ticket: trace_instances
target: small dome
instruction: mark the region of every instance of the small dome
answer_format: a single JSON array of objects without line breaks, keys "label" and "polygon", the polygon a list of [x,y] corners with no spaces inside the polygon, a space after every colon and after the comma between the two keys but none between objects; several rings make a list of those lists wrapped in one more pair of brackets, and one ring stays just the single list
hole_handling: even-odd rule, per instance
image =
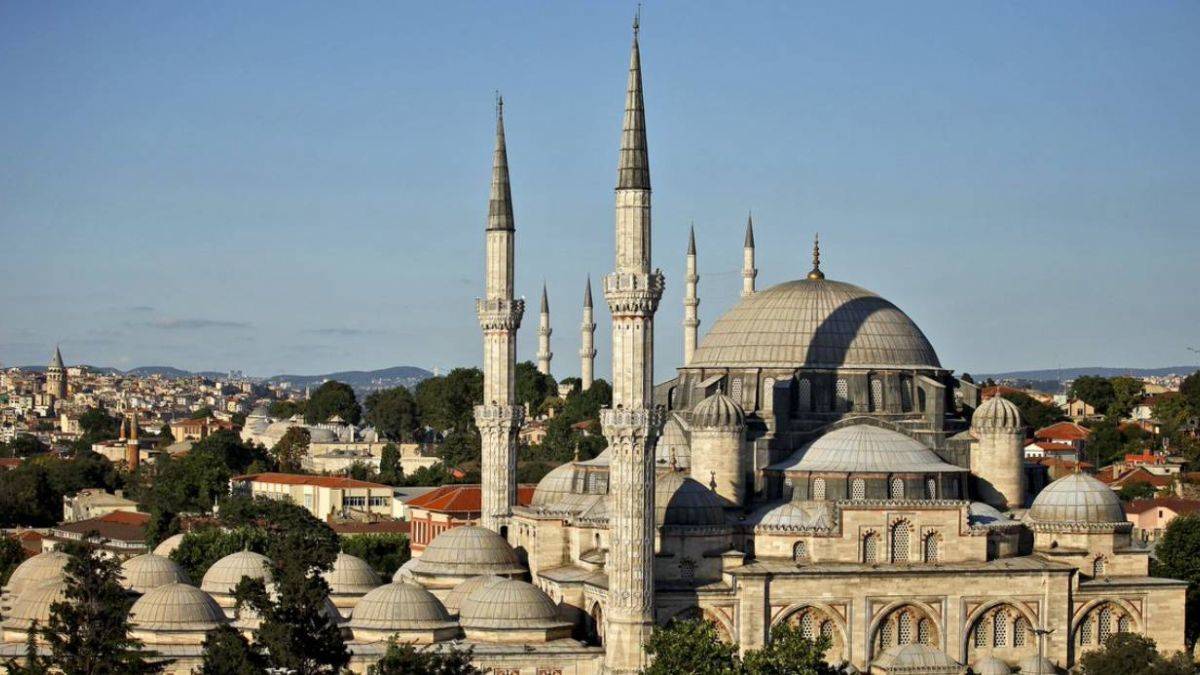
[{"label": "small dome", "polygon": [[1059,671],[1049,659],[1035,655],[1031,655],[1021,661],[1019,665],[1021,675],[1056,675]]},{"label": "small dome", "polygon": [[504,579],[488,584],[484,584],[477,588],[463,600],[460,609],[460,623],[465,628],[494,629],[509,629],[538,628],[558,626],[564,623],[557,606],[545,593],[532,584],[520,580]]},{"label": "small dome", "polygon": [[504,538],[491,530],[480,526],[460,526],[442,532],[431,542],[411,569],[414,573],[435,576],[476,576],[480,574],[510,575],[524,572],[513,549]]},{"label": "small dome", "polygon": [[997,395],[985,401],[977,408],[972,417],[971,422],[972,428],[983,430],[1006,430],[1015,431],[1023,428],[1023,424],[1019,409],[1016,405],[1004,397]]},{"label": "small dome", "polygon": [[411,558],[396,569],[392,577],[392,582],[397,583],[406,580],[411,580],[412,577],[411,572],[412,566],[416,563],[417,559]]},{"label": "small dome", "polygon": [[46,626],[50,618],[52,605],[66,598],[67,582],[60,580],[43,581],[38,584],[29,586],[16,600],[3,623],[3,627],[15,630],[28,630],[35,620],[41,628]]},{"label": "small dome", "polygon": [[32,588],[46,582],[63,580],[65,566],[69,560],[69,556],[61,551],[49,551],[34,556],[20,564],[11,574],[6,589],[13,596],[19,595],[28,588]]},{"label": "small dome", "polygon": [[173,583],[191,583],[180,566],[169,558],[152,553],[136,556],[128,559],[122,565],[122,584],[126,589],[136,593],[143,594],[157,587]]},{"label": "small dome", "polygon": [[1027,519],[1036,522],[1074,524],[1121,524],[1127,522],[1120,499],[1112,489],[1092,476],[1082,473],[1074,473],[1052,482],[1038,494],[1027,514]]},{"label": "small dome", "polygon": [[717,494],[707,487],[677,471],[666,470],[658,473],[655,486],[656,525],[661,526],[721,526],[726,524],[723,501]]},{"label": "small dome", "polygon": [[179,547],[185,536],[183,532],[169,537],[158,544],[152,552],[156,555],[168,557]]},{"label": "small dome", "polygon": [[1013,670],[1003,661],[995,657],[989,656],[976,661],[972,668],[975,675],[1011,675]]},{"label": "small dome", "polygon": [[243,577],[267,580],[269,576],[270,560],[266,557],[260,554],[245,550],[234,553],[223,558],[214,563],[205,574],[200,587],[207,593],[225,595],[232,595],[236,587]]},{"label": "small dome", "polygon": [[809,529],[828,528],[831,520],[827,509],[818,505],[803,507],[793,502],[767,504],[750,515],[748,522],[759,527],[783,529]]},{"label": "small dome", "polygon": [[551,470],[537,484],[530,505],[536,508],[546,508],[557,504],[574,492],[576,466],[570,461]]},{"label": "small dome", "polygon": [[962,468],[945,462],[929,448],[915,439],[898,431],[864,423],[852,424],[832,430],[797,450],[789,459],[771,466],[770,470],[783,471],[859,473],[918,473],[963,472]]},{"label": "small dome", "polygon": [[338,553],[331,570],[322,575],[330,587],[330,593],[337,595],[362,595],[381,585],[382,581],[379,576],[369,564],[360,558],[343,553]]},{"label": "small dome", "polygon": [[172,583],[151,590],[136,601],[130,610],[130,622],[135,629],[150,631],[208,631],[226,622],[225,614],[212,597],[200,589],[183,583]]},{"label": "small dome", "polygon": [[928,673],[932,675],[939,675],[943,673],[961,673],[960,665],[939,649],[919,643],[910,644],[896,645],[886,650],[873,664],[888,672],[901,673]]},{"label": "small dome", "polygon": [[669,466],[673,458],[677,467],[683,469],[690,469],[690,455],[691,451],[689,437],[677,413],[669,413],[656,447],[656,463],[661,466]]},{"label": "small dome", "polygon": [[696,404],[692,411],[691,421],[693,428],[739,429],[745,427],[745,413],[741,406],[733,399],[721,392],[717,392]]},{"label": "small dome", "polygon": [[374,589],[361,598],[355,608],[350,621],[350,628],[355,629],[382,630],[417,630],[443,628],[453,622],[442,603],[431,593],[419,585],[409,582],[387,584]]},{"label": "small dome", "polygon": [[493,575],[482,575],[466,580],[459,584],[447,594],[444,600],[444,604],[447,610],[453,614],[458,614],[463,600],[478,588],[490,585],[503,579]]},{"label": "small dome", "polygon": [[310,438],[310,443],[333,443],[338,442],[339,438],[334,431],[326,428],[318,427],[316,428],[309,428]]}]

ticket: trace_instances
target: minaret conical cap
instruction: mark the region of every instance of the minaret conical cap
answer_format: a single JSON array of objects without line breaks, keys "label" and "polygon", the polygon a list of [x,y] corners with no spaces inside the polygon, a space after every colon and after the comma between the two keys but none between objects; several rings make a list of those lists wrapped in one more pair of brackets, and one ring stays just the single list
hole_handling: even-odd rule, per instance
[{"label": "minaret conical cap", "polygon": [[694,224],[690,227],[689,234],[689,241],[688,245],[687,254],[692,256],[696,255],[696,250],[694,232]]},{"label": "minaret conical cap", "polygon": [[503,117],[503,98],[497,95],[496,114],[496,135],[487,226],[487,230],[515,230],[506,147]]},{"label": "minaret conical cap", "polygon": [[61,368],[65,367],[59,346],[56,345],[55,352],[49,367]]},{"label": "minaret conical cap", "polygon": [[546,284],[544,282],[543,289],[541,299],[541,307],[540,309],[541,313],[548,313],[549,311],[547,288]]},{"label": "minaret conical cap", "polygon": [[586,283],[583,304],[585,308],[593,308],[593,304],[592,289],[590,281],[590,275],[588,275]]},{"label": "minaret conical cap", "polygon": [[752,214],[748,214],[745,238],[744,243],[744,248],[753,248],[755,244],[753,232]]},{"label": "minaret conical cap", "polygon": [[638,34],[639,22],[635,19],[628,80],[619,164],[617,189],[650,189],[650,174],[649,170],[644,103]]}]

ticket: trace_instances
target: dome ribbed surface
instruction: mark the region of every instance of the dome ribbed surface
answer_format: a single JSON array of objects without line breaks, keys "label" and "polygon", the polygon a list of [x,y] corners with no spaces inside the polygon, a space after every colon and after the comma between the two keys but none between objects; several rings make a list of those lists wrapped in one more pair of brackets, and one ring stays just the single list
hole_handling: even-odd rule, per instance
[{"label": "dome ribbed surface", "polygon": [[152,552],[156,555],[169,557],[179,546],[185,535],[181,533],[167,538],[158,544]]},{"label": "dome ribbed surface", "polygon": [[1035,655],[1031,655],[1020,661],[1020,675],[1056,675],[1058,670],[1049,659]]},{"label": "dome ribbed surface", "polygon": [[530,583],[509,579],[503,579],[494,583],[482,585],[464,599],[460,608],[460,623],[465,628],[499,629],[543,628],[565,624],[557,606],[545,593]]},{"label": "dome ribbed surface", "polygon": [[751,524],[767,528],[798,529],[806,529],[825,528],[830,525],[831,518],[827,509],[818,505],[804,507],[793,502],[767,504],[750,515],[746,521]]},{"label": "dome ribbed surface", "polygon": [[657,474],[655,488],[656,523],[660,526],[720,526],[726,524],[724,509],[724,503],[718,495],[709,488],[677,471],[668,470]]},{"label": "dome ribbed surface", "polygon": [[971,422],[972,428],[984,430],[1007,430],[1014,431],[1022,428],[1023,424],[1019,409],[1015,404],[1001,396],[997,395],[983,402],[973,414]]},{"label": "dome ribbed surface", "polygon": [[466,580],[459,584],[447,594],[443,603],[448,611],[454,614],[458,613],[464,600],[477,589],[504,580],[500,577],[491,575],[482,575]]},{"label": "dome ribbed surface", "polygon": [[1082,473],[1075,473],[1054,481],[1040,492],[1034,500],[1027,516],[1029,520],[1048,523],[1115,524],[1127,522],[1123,507],[1119,498],[1113,490],[1092,476]]},{"label": "dome ribbed surface", "polygon": [[745,427],[745,413],[741,406],[732,398],[721,392],[717,392],[699,402],[692,410],[691,420],[693,428],[739,429]]},{"label": "dome ribbed surface", "polygon": [[665,422],[656,447],[656,464],[663,466],[669,466],[673,458],[677,467],[684,469],[690,468],[690,456],[691,452],[690,443],[687,433],[677,413],[671,412]]},{"label": "dome ribbed surface", "polygon": [[443,604],[431,593],[419,585],[407,582],[394,582],[379,587],[371,591],[358,601],[352,614],[350,622],[351,629],[388,630],[417,630],[443,628],[453,623]]},{"label": "dome ribbed surface", "polygon": [[50,581],[58,581],[63,579],[65,566],[69,560],[69,556],[61,551],[50,551],[36,555],[20,564],[11,574],[6,589],[14,596],[18,595],[25,590]]},{"label": "dome ribbed surface", "polygon": [[339,552],[330,571],[323,573],[323,577],[330,587],[332,594],[343,595],[361,595],[369,592],[382,584],[380,577],[368,563],[360,558]]},{"label": "dome ribbed surface", "polygon": [[783,283],[748,296],[716,321],[695,352],[688,368],[769,367],[804,368],[868,367],[891,368],[940,368],[940,362],[929,340],[908,316],[889,301],[851,284],[824,279],[801,279]]},{"label": "dome ribbed surface", "polygon": [[920,673],[924,675],[940,675],[944,673],[952,673],[957,674],[961,672],[961,666],[939,649],[919,643],[892,646],[881,654],[872,664],[893,674],[906,673]]},{"label": "dome ribbed surface", "polygon": [[17,630],[27,630],[35,620],[41,628],[46,626],[50,618],[52,605],[66,599],[67,583],[61,580],[41,582],[27,587],[16,600],[11,610],[2,625],[6,628]]},{"label": "dome ribbed surface", "polygon": [[532,507],[546,507],[555,505],[574,492],[576,467],[573,463],[569,462],[552,469],[537,484],[531,502]]},{"label": "dome ribbed surface", "polygon": [[1012,669],[1003,661],[995,657],[985,657],[975,662],[972,668],[973,672],[977,675],[1012,675]]},{"label": "dome ribbed surface", "polygon": [[771,466],[771,470],[855,473],[884,473],[901,472],[916,473],[961,472],[962,468],[946,462],[924,444],[903,433],[867,424],[854,424],[830,431],[801,448],[787,460]]},{"label": "dome ribbed surface", "polygon": [[174,583],[152,589],[135,602],[130,611],[130,621],[134,628],[142,630],[177,631],[208,631],[226,622],[225,614],[212,597],[200,589],[183,583]]},{"label": "dome ribbed surface", "polygon": [[495,532],[481,526],[461,526],[444,531],[431,542],[411,569],[416,574],[475,576],[481,574],[515,574],[524,572],[512,547]]},{"label": "dome ribbed surface", "polygon": [[201,588],[207,593],[231,595],[243,577],[267,580],[269,576],[270,560],[263,555],[249,551],[239,551],[223,558],[214,563],[205,574],[202,581]]},{"label": "dome ribbed surface", "polygon": [[122,582],[123,587],[136,593],[143,594],[157,587],[173,583],[182,583],[189,584],[190,580],[179,565],[169,558],[154,554],[144,554],[127,559],[121,566]]}]

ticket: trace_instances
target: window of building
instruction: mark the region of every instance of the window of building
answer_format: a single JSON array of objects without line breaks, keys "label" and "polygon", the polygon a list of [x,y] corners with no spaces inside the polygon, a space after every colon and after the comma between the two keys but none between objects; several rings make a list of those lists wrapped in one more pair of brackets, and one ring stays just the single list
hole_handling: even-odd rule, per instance
[{"label": "window of building", "polygon": [[1093,617],[1087,616],[1081,624],[1078,632],[1079,636],[1079,643],[1082,645],[1088,645],[1093,643]]},{"label": "window of building", "polygon": [[1020,647],[1026,646],[1028,637],[1029,627],[1028,621],[1023,617],[1018,617],[1014,623],[1013,630],[1013,647]]},{"label": "window of building", "polygon": [[801,618],[800,623],[800,630],[801,634],[805,639],[812,640],[816,638],[816,620],[811,611],[806,611]]},{"label": "window of building", "polygon": [[988,646],[988,627],[987,622],[979,622],[976,627],[973,638],[974,647],[983,648]]},{"label": "window of building", "polygon": [[846,379],[838,378],[835,384],[835,402],[836,410],[840,412],[850,411],[851,407],[851,402],[849,392],[848,383]]},{"label": "window of building", "polygon": [[892,622],[887,622],[881,627],[880,634],[881,648],[886,649],[895,645],[895,636]]},{"label": "window of building", "polygon": [[826,497],[826,482],[824,478],[817,478],[813,480],[812,499],[817,500],[824,500]]},{"label": "window of building", "polygon": [[917,640],[920,644],[932,646],[932,637],[931,622],[927,619],[922,618],[917,625]]},{"label": "window of building", "polygon": [[999,647],[1007,646],[1007,618],[1003,612],[997,612],[993,617],[993,632],[994,646]]},{"label": "window of building", "polygon": [[1121,633],[1125,633],[1130,632],[1131,628],[1131,623],[1129,617],[1123,615],[1118,618],[1117,623],[1117,632]]},{"label": "window of building", "polygon": [[903,412],[911,412],[913,407],[912,402],[912,378],[902,377],[900,381],[901,407]]},{"label": "window of building", "polygon": [[883,390],[882,381],[873,377],[870,381],[870,395],[871,399],[870,403],[872,411],[878,412],[882,411],[884,407],[883,402]]},{"label": "window of building", "polygon": [[743,405],[743,380],[739,378],[732,379],[730,390],[730,395],[739,405]]},{"label": "window of building", "polygon": [[898,629],[897,637],[899,644],[907,645],[913,643],[912,624],[912,618],[909,613],[903,612],[898,617],[897,623]]},{"label": "window of building", "polygon": [[799,541],[794,545],[793,556],[794,561],[799,562],[807,561],[809,557],[807,542],[805,541]]},{"label": "window of building", "polygon": [[797,386],[797,403],[798,411],[803,413],[812,412],[812,385],[809,379],[805,378],[799,380]]},{"label": "window of building", "polygon": [[828,638],[832,644],[834,628],[832,621],[826,620],[820,624],[820,633],[821,637]]},{"label": "window of building", "polygon": [[892,562],[896,563],[909,561],[910,533],[911,527],[907,521],[901,521],[893,525],[891,532],[891,550]]},{"label": "window of building", "polygon": [[856,500],[865,500],[865,480],[861,478],[855,478],[851,480],[851,499]]},{"label": "window of building", "polygon": [[1102,645],[1112,633],[1112,611],[1108,606],[1101,608],[1098,617],[1098,639]]},{"label": "window of building", "polygon": [[867,533],[863,540],[863,562],[869,564],[873,564],[878,562],[878,552],[879,538],[876,533]]},{"label": "window of building", "polygon": [[926,477],[924,484],[925,486],[925,498],[932,500],[938,498],[937,489],[937,482],[935,477]]},{"label": "window of building", "polygon": [[688,558],[685,558],[680,561],[679,566],[680,580],[686,583],[691,583],[695,577],[695,569],[696,565],[694,561]]},{"label": "window of building", "polygon": [[1104,576],[1106,572],[1106,559],[1102,556],[1098,556],[1093,563],[1093,577],[1099,577]]},{"label": "window of building", "polygon": [[895,477],[891,479],[889,494],[891,499],[896,500],[904,499],[904,480],[898,477]]},{"label": "window of building", "polygon": [[775,378],[768,378],[764,380],[762,395],[762,407],[768,411],[773,409]]},{"label": "window of building", "polygon": [[940,538],[938,534],[934,533],[929,533],[924,537],[923,544],[923,555],[925,563],[936,563],[940,562]]}]

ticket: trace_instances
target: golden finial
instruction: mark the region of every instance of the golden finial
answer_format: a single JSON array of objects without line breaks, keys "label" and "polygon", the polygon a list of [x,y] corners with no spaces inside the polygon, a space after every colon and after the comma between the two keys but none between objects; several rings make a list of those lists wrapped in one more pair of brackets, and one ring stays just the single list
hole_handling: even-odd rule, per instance
[{"label": "golden finial", "polygon": [[808,273],[807,278],[811,280],[820,280],[826,278],[820,267],[820,258],[819,237],[819,233],[814,236],[814,241],[812,257],[813,261],[813,269]]},{"label": "golden finial", "polygon": [[580,445],[577,439],[574,445],[573,457],[573,461],[577,462],[580,461]]},{"label": "golden finial", "polygon": [[638,36],[640,27],[640,23],[641,3],[639,2],[637,6],[633,23],[633,29],[635,40]]}]

